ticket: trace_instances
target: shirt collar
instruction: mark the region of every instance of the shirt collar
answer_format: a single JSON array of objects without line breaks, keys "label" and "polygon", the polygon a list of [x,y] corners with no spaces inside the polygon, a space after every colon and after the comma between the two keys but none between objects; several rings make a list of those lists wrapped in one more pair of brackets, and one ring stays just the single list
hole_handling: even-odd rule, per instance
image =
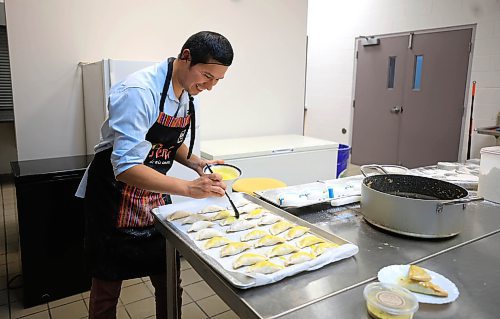
[{"label": "shirt collar", "polygon": [[179,100],[176,96],[174,92],[173,87],[172,81],[171,80],[167,94],[167,96],[170,100],[174,102],[183,104],[188,103],[189,99],[187,91],[184,90],[180,98],[180,102]]}]

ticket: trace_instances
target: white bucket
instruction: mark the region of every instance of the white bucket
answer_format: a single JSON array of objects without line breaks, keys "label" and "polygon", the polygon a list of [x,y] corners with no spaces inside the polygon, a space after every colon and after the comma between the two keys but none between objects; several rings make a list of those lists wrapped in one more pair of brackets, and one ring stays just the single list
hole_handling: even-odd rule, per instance
[{"label": "white bucket", "polygon": [[500,146],[495,146],[493,147],[487,147],[480,149],[481,157],[479,177],[478,191],[478,195],[482,197],[486,200],[491,201],[496,203],[500,203]]}]

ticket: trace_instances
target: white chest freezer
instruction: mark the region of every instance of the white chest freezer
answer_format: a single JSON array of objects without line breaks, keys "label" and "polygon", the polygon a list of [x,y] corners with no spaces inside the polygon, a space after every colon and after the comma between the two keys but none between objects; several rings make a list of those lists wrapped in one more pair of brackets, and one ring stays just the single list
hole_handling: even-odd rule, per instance
[{"label": "white chest freezer", "polygon": [[298,135],[275,135],[269,136],[201,141],[200,148],[202,157],[208,160],[222,159],[227,163],[239,167],[242,171],[242,178],[249,177],[266,177],[279,179],[289,185],[295,185],[336,178],[337,156],[339,144],[335,142]]}]

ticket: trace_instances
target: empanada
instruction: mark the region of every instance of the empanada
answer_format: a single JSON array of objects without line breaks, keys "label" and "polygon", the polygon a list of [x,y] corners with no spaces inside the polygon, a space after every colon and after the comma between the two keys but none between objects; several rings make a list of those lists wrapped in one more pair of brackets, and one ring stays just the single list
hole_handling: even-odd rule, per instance
[{"label": "empanada", "polygon": [[238,208],[239,213],[241,214],[245,214],[250,212],[256,209],[262,207],[254,203],[249,203],[243,206]]},{"label": "empanada", "polygon": [[209,219],[205,216],[198,214],[191,214],[191,215],[182,220],[181,224],[183,225],[188,224],[192,224],[198,221],[208,220]]},{"label": "empanada", "polygon": [[295,264],[299,264],[304,262],[309,261],[315,258],[317,258],[313,254],[301,251],[300,251],[290,255],[285,264],[287,266]]},{"label": "empanada", "polygon": [[294,246],[286,243],[281,244],[277,245],[270,250],[267,254],[268,257],[282,256],[283,255],[290,254],[290,253],[298,251],[297,247]]},{"label": "empanada", "polygon": [[297,247],[301,248],[308,247],[312,245],[320,243],[325,242],[325,240],[315,236],[310,235],[302,238],[297,241]]},{"label": "empanada", "polygon": [[220,221],[220,226],[226,226],[230,225],[236,221],[237,220],[235,216],[230,216]]},{"label": "empanada", "polygon": [[231,216],[231,212],[228,210],[224,210],[220,211],[209,219],[212,221],[214,221],[224,219]]},{"label": "empanada", "polygon": [[227,209],[223,207],[218,205],[210,205],[204,208],[200,211],[201,214],[212,213],[220,211]]},{"label": "empanada", "polygon": [[236,232],[246,230],[254,227],[258,224],[257,223],[256,221],[244,220],[237,220],[229,226],[226,232]]},{"label": "empanada", "polygon": [[402,278],[400,281],[400,285],[405,288],[413,292],[442,297],[448,297],[448,292],[443,289],[439,286],[429,281],[425,282],[420,281],[415,281],[408,278]]},{"label": "empanada", "polygon": [[242,198],[236,205],[237,208],[242,207],[252,202],[249,201],[249,200]]},{"label": "empanada", "polygon": [[172,221],[183,218],[190,216],[192,213],[188,211],[183,210],[179,210],[167,216],[167,219],[168,221]]},{"label": "empanada", "polygon": [[222,236],[222,233],[219,231],[215,229],[206,228],[201,230],[196,233],[194,238],[199,241],[200,240],[209,239],[218,236]]},{"label": "empanada", "polygon": [[248,241],[252,240],[259,239],[269,234],[265,231],[260,229],[256,229],[249,232],[244,235],[241,236],[241,241]]},{"label": "empanada", "polygon": [[314,255],[318,256],[323,254],[326,250],[333,248],[339,247],[340,246],[336,244],[331,242],[323,242],[321,243],[315,244],[311,246],[311,251]]},{"label": "empanada", "polygon": [[218,247],[231,243],[232,241],[226,237],[216,236],[217,237],[213,237],[206,241],[204,245],[204,249],[209,249]]},{"label": "empanada", "polygon": [[266,256],[254,253],[244,253],[236,259],[233,263],[233,268],[236,269],[243,266],[247,266],[252,265],[258,262],[267,260],[268,259]]},{"label": "empanada", "polygon": [[285,220],[278,222],[271,226],[270,230],[269,230],[272,235],[276,235],[281,233],[294,226],[295,225]]},{"label": "empanada", "polygon": [[284,267],[280,265],[273,263],[269,261],[262,261],[253,265],[248,268],[247,273],[252,274],[258,273],[265,274],[269,274],[284,269]]},{"label": "empanada", "polygon": [[280,243],[284,243],[286,241],[282,238],[277,236],[271,235],[267,235],[259,239],[255,245],[255,247],[270,246]]},{"label": "empanada", "polygon": [[431,281],[432,278],[426,270],[418,266],[414,265],[410,265],[408,274],[408,278],[412,280],[424,282]]},{"label": "empanada", "polygon": [[245,219],[256,219],[261,217],[268,211],[263,208],[257,208],[249,212],[245,215]]},{"label": "empanada", "polygon": [[220,253],[220,257],[230,256],[235,255],[243,251],[251,248],[251,246],[249,243],[241,242],[232,242],[223,247]]},{"label": "empanada", "polygon": [[215,224],[213,222],[202,220],[201,220],[192,224],[192,225],[188,230],[188,232],[195,232],[206,228],[211,227]]},{"label": "empanada", "polygon": [[293,239],[301,236],[310,230],[310,228],[303,226],[295,226],[288,230],[285,236],[284,236],[287,240],[291,240]]},{"label": "empanada", "polygon": [[282,218],[273,214],[266,214],[266,215],[262,217],[259,221],[258,225],[264,226],[265,225],[270,225],[282,220]]}]

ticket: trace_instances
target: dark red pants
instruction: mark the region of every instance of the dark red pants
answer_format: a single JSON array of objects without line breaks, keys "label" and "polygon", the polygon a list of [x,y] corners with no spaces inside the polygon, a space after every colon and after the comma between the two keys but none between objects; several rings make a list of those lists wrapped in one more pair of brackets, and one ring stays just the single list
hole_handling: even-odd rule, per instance
[{"label": "dark red pants", "polygon": [[[89,314],[89,319],[116,319],[116,308],[121,289],[122,280],[112,281],[103,280],[93,277],[90,295]],[[166,319],[166,277],[164,273],[160,275],[154,275],[150,276],[151,282],[155,289],[156,311],[156,318],[161,319]],[[182,289],[180,286],[180,275],[178,278],[179,282],[178,293],[179,299],[178,309],[181,310],[182,298]]]}]

